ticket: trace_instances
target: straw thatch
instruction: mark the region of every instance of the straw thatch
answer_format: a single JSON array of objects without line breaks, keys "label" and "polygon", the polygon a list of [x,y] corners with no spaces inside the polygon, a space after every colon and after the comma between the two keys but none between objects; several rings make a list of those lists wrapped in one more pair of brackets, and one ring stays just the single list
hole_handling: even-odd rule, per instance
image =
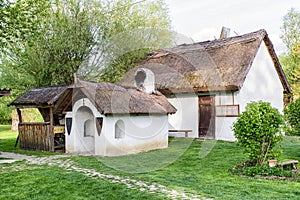
[{"label": "straw thatch", "polygon": [[274,63],[275,68],[282,83],[285,93],[291,92],[288,82],[276,55],[272,44],[265,30],[260,30],[255,32],[249,33],[244,35],[210,41],[206,41],[192,44],[185,44],[177,46],[173,48],[158,50],[153,52],[144,60],[138,63],[136,67],[127,73],[120,82],[121,85],[128,86],[134,85],[134,73],[139,67],[147,68],[153,71],[155,75],[155,83],[156,88],[163,93],[198,92],[218,91],[229,90],[234,91],[239,90],[242,86],[250,69],[254,59],[262,42],[266,44],[270,55]]},{"label": "straw thatch", "polygon": [[50,106],[56,103],[61,95],[68,89],[68,86],[51,86],[49,87],[33,88],[29,90],[16,99],[8,105],[10,106],[12,105],[18,107],[39,107]]},{"label": "straw thatch", "polygon": [[78,79],[76,84],[72,86],[55,86],[39,88],[32,88],[8,105],[13,105],[19,108],[34,107],[39,109],[43,116],[48,117],[49,112],[46,108],[50,106],[54,107],[54,114],[61,114],[72,110],[72,103],[76,102],[78,99],[88,97],[99,111],[101,113],[105,115],[110,114],[166,114],[175,113],[176,109],[171,105],[163,95],[159,94],[148,94],[135,88],[127,88],[110,83],[102,82],[98,83],[80,80]]},{"label": "straw thatch", "polygon": [[163,95],[159,94],[150,94],[140,91],[135,88],[126,88],[115,84],[103,82],[98,83],[80,80],[78,80],[75,86],[80,88],[81,91],[88,97],[98,110],[101,113],[105,115],[112,114],[166,114],[175,113],[176,109],[171,105]]}]

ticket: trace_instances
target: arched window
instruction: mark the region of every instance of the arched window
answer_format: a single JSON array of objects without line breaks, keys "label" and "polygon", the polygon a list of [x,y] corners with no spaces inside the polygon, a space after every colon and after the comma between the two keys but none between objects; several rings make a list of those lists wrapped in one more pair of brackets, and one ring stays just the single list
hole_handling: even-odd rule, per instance
[{"label": "arched window", "polygon": [[94,135],[94,124],[93,119],[89,119],[85,121],[84,124],[84,137],[93,137]]},{"label": "arched window", "polygon": [[125,125],[123,121],[122,120],[118,120],[115,125],[115,137],[116,139],[120,139],[125,137]]}]

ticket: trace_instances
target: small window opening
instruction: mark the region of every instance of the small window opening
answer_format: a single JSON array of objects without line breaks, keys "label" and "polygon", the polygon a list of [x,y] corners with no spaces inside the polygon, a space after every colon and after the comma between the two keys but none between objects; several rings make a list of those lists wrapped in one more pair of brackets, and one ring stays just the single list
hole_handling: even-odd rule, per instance
[{"label": "small window opening", "polygon": [[121,120],[120,120],[116,122],[115,127],[115,137],[116,139],[120,139],[125,137],[125,125],[123,121]]},{"label": "small window opening", "polygon": [[85,121],[84,124],[84,137],[93,137],[94,135],[93,123],[93,119],[89,119]]}]

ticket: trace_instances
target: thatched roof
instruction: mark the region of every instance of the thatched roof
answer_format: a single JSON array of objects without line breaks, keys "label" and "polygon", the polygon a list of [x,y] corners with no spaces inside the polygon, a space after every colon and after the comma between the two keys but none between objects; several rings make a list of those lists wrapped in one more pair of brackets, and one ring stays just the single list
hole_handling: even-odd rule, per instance
[{"label": "thatched roof", "polygon": [[115,84],[104,82],[97,83],[88,81],[78,80],[75,86],[81,88],[81,90],[91,101],[99,111],[101,113],[105,115],[112,114],[164,114],[175,113],[176,109],[171,105],[163,95],[159,94],[150,94],[140,91],[135,88],[126,88]]},{"label": "thatched roof", "polygon": [[86,97],[90,99],[91,101],[99,111],[101,113],[105,115],[110,114],[164,114],[175,113],[176,109],[171,105],[163,95],[159,94],[150,94],[140,91],[135,88],[127,88],[110,83],[102,82],[98,83],[80,80],[78,79],[76,84],[71,86],[56,86],[37,88],[33,88],[29,90],[9,104],[21,108],[31,107],[42,108],[52,106],[54,107],[54,113],[59,114],[63,113],[67,111],[71,111],[72,103],[81,98]]},{"label": "thatched roof", "polygon": [[0,89],[0,97],[5,96],[9,96],[10,94],[10,90],[8,89]]},{"label": "thatched roof", "polygon": [[291,93],[290,88],[272,44],[265,30],[260,30],[255,32],[249,33],[244,35],[210,41],[206,41],[192,44],[184,44],[171,48],[158,50],[153,52],[144,60],[138,63],[136,67],[127,73],[120,82],[121,85],[128,86],[134,85],[134,73],[139,67],[147,68],[153,71],[155,75],[155,88],[164,93],[197,92],[220,91],[229,90],[234,91],[239,90],[242,86],[250,69],[254,59],[262,42],[266,44],[270,55],[274,63],[274,66],[282,83],[285,93]]},{"label": "thatched roof", "polygon": [[33,88],[29,90],[9,104],[9,106],[12,105],[18,107],[40,107],[51,106],[57,102],[59,98],[68,88],[68,86],[51,86],[49,87]]}]

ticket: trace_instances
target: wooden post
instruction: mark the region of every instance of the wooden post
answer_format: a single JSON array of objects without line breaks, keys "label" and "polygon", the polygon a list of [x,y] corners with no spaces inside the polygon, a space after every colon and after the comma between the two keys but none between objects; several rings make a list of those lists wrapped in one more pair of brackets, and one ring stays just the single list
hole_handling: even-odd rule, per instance
[{"label": "wooden post", "polygon": [[50,113],[49,111],[50,117],[50,129],[48,133],[49,134],[48,137],[50,143],[49,145],[49,149],[50,151],[54,151],[54,120],[53,111],[53,107],[48,108],[50,109]]},{"label": "wooden post", "polygon": [[19,122],[20,123],[22,123],[22,119],[21,110],[18,108],[17,107],[17,111]]},{"label": "wooden post", "polygon": [[53,123],[54,119],[53,121],[53,107],[48,108],[50,109],[50,113],[49,111],[50,117],[50,126],[51,126],[55,125]]},{"label": "wooden post", "polygon": [[[22,123],[22,117],[21,110],[18,108],[17,107],[17,111],[19,122],[20,123]],[[14,145],[15,149],[17,145],[19,140],[19,132],[17,138],[15,144],[15,147]],[[18,130],[19,131],[19,127]]]}]

